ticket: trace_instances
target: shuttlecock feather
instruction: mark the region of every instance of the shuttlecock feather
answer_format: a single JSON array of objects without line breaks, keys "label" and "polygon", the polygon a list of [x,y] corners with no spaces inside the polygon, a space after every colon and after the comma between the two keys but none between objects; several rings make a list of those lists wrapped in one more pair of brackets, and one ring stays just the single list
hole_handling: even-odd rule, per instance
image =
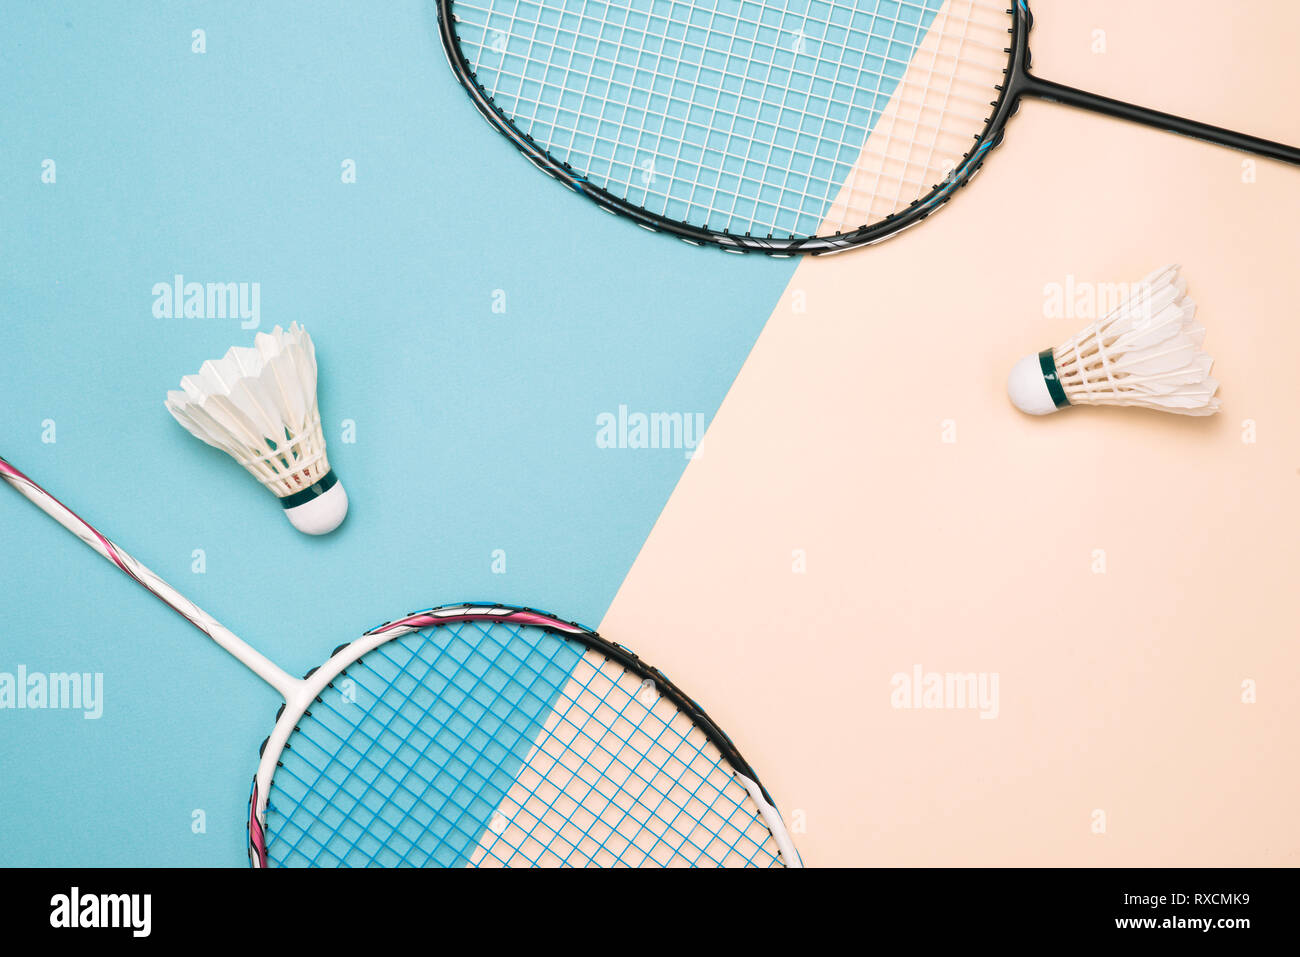
[{"label": "shuttlecock feather", "polygon": [[1175,264],[1149,275],[1122,305],[1059,346],[1019,360],[1009,376],[1008,391],[1013,403],[1022,411],[1035,415],[1047,414],[1070,405],[1134,406],[1187,415],[1210,415],[1219,411],[1218,382],[1210,376],[1213,360],[1201,350],[1206,331],[1195,320],[1196,304],[1185,295],[1186,284]]},{"label": "shuttlecock feather", "polygon": [[229,454],[279,498],[291,523],[299,530],[314,535],[329,533],[343,521],[348,508],[348,496],[329,466],[317,401],[317,368],[314,346],[306,331],[294,322],[287,332],[277,325],[270,333],[259,333],[252,348],[232,347],[223,358],[205,362],[198,373],[182,378],[180,391],[169,391],[165,405],[179,423],[200,440]]}]

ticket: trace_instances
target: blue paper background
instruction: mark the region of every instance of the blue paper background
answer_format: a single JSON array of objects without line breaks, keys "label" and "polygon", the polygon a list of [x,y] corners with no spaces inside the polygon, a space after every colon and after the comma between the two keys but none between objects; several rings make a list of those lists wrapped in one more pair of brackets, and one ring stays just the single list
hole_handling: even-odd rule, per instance
[{"label": "blue paper background", "polygon": [[[713,414],[790,275],[794,263],[724,255],[653,236],[596,210],[540,175],[481,120],[448,72],[429,3],[139,3],[6,4],[0,14],[0,453],[286,669],[300,674],[367,628],[414,608],[469,599],[529,604],[597,624],[687,461],[681,450],[597,449],[596,415],[618,409]],[[278,703],[276,694],[19,497],[4,489],[0,506],[0,670],[103,672],[106,714],[95,722],[68,711],[0,711],[0,865],[243,865],[246,789]],[[230,460],[184,433],[161,404],[182,375],[254,336],[234,319],[155,319],[152,287],[180,273],[193,282],[260,282],[262,327],[304,321],[317,341],[331,460],[350,492],[353,510],[339,533],[314,541],[291,530],[275,500]],[[190,52],[193,29],[206,30],[207,53]],[[357,184],[340,183],[342,162],[356,162]],[[45,159],[56,161],[57,183],[40,182]],[[356,444],[340,441],[343,421],[355,422]],[[491,571],[495,549],[505,550],[506,574]],[[506,313],[492,312],[494,290],[505,291]],[[196,809],[206,814],[206,833],[192,832]],[[54,422],[57,442],[42,442],[44,421]],[[195,549],[205,554],[206,573],[192,572]]]}]

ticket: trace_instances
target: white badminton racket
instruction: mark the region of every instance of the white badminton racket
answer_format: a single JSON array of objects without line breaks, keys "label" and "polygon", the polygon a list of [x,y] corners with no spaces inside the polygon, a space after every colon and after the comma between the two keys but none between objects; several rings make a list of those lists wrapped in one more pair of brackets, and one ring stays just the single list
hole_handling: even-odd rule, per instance
[{"label": "white badminton racket", "polygon": [[756,775],[728,738],[697,705],[656,669],[586,628],[531,609],[489,604],[445,606],[403,616],[335,649],[326,662],[300,679],[290,675],[205,613],[2,458],[0,477],[275,688],[284,699],[254,777],[248,821],[249,856],[253,866],[443,866],[606,865],[801,866],[786,827]]}]

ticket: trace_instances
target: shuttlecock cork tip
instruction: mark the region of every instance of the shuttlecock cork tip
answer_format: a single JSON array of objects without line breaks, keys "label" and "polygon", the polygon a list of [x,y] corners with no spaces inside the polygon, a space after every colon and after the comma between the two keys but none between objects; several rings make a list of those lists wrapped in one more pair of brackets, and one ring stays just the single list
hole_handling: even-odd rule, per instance
[{"label": "shuttlecock cork tip", "polygon": [[1055,367],[1050,349],[1043,353],[1026,356],[1018,361],[1012,369],[1007,382],[1007,391],[1012,402],[1020,411],[1032,415],[1044,415],[1054,412],[1068,404],[1063,392],[1059,392],[1059,401],[1050,388],[1050,383],[1055,382]]},{"label": "shuttlecock cork tip", "polygon": [[295,529],[309,535],[323,535],[333,531],[340,526],[348,512],[349,500],[343,486],[332,471],[306,490],[281,500],[286,516]]}]

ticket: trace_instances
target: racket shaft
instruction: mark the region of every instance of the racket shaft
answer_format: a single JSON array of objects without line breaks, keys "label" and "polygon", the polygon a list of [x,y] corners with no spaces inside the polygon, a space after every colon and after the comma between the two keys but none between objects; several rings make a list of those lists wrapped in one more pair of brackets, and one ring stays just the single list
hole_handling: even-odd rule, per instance
[{"label": "racket shaft", "polygon": [[1283,144],[1110,98],[1032,76],[1025,76],[1018,92],[1107,115],[1295,165],[1300,165],[1300,149]]},{"label": "racket shaft", "polygon": [[17,491],[79,539],[233,655],[288,698],[301,683],[235,635],[169,585],[164,580],[104,536],[28,477],[0,457],[0,476]]}]

